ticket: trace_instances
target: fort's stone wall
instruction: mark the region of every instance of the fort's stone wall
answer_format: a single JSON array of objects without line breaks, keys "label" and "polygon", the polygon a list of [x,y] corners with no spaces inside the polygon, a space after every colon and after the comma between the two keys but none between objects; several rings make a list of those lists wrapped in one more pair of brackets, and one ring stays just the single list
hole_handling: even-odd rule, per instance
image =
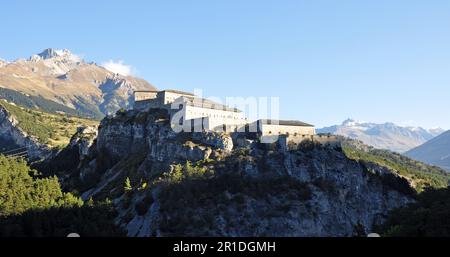
[{"label": "fort's stone wall", "polygon": [[318,135],[296,135],[298,136],[290,135],[282,135],[278,136],[278,143],[282,149],[287,150],[294,150],[303,142],[309,141],[312,142],[331,147],[341,147],[342,143],[342,138],[335,135],[330,135],[320,134]]},{"label": "fort's stone wall", "polygon": [[157,98],[158,92],[146,91],[137,91],[135,92],[134,93],[134,99],[136,103],[142,101],[153,99]]},{"label": "fort's stone wall", "polygon": [[165,107],[162,103],[161,99],[157,98],[155,99],[151,99],[139,101],[136,101],[134,105],[134,109],[140,111],[145,111],[154,108],[160,108],[164,109]]},{"label": "fort's stone wall", "polygon": [[315,128],[313,127],[301,126],[291,126],[272,124],[264,124],[260,126],[260,130],[259,132],[264,136],[268,136],[285,135],[292,136],[296,137],[304,135],[314,135],[315,133]]}]

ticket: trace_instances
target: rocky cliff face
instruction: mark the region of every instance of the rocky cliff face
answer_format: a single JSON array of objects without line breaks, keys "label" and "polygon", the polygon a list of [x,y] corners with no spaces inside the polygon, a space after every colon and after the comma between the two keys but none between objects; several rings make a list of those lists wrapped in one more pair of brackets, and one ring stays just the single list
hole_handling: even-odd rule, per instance
[{"label": "rocky cliff face", "polygon": [[248,137],[215,133],[174,133],[170,128],[167,113],[153,109],[150,113],[130,111],[114,117],[105,118],[100,125],[97,138],[88,150],[83,150],[76,169],[70,170],[70,177],[77,182],[69,183],[82,193],[84,199],[112,199],[119,213],[116,222],[126,229],[129,236],[331,236],[349,236],[371,232],[372,226],[381,222],[389,210],[413,201],[412,190],[403,190],[388,181],[405,182],[392,171],[376,165],[368,166],[348,158],[340,148],[330,148],[306,143],[291,151],[282,151],[276,144],[270,145],[260,144]]},{"label": "rocky cliff face", "polygon": [[0,141],[6,142],[5,146],[9,146],[8,149],[17,149],[21,148],[19,152],[23,152],[27,151],[27,155],[30,160],[44,158],[50,154],[50,150],[46,146],[42,144],[34,137],[29,135],[18,126],[18,121],[0,104]]}]

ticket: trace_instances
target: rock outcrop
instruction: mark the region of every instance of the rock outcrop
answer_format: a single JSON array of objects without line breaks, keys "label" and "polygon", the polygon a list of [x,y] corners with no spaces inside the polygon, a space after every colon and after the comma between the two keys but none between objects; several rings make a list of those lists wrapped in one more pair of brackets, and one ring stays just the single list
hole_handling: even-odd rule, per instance
[{"label": "rock outcrop", "polygon": [[77,130],[76,134],[72,137],[68,147],[71,148],[77,148],[80,158],[79,158],[81,162],[88,156],[90,148],[93,145],[94,141],[97,137],[98,132],[97,128],[91,127],[79,127]]},{"label": "rock outcrop", "polygon": [[18,122],[16,118],[9,113],[1,104],[0,106],[0,140],[8,142],[8,145],[16,146],[17,149],[22,149],[21,153],[22,152],[27,152],[26,154],[29,159],[33,160],[46,158],[50,153],[50,149],[46,146],[42,144],[33,136],[29,135],[18,126]]},{"label": "rock outcrop", "polygon": [[[413,201],[413,190],[402,190],[391,183],[385,183],[385,180],[405,182],[392,171],[376,165],[366,166],[348,158],[340,148],[304,143],[294,150],[280,151],[278,144],[260,144],[251,139],[219,133],[174,133],[170,127],[168,114],[162,110],[151,110],[147,112],[130,111],[106,118],[101,122],[96,140],[87,142],[76,140],[73,145],[79,145],[80,160],[76,169],[71,170],[69,177],[78,179],[83,199],[112,199],[119,214],[115,222],[127,230],[128,236],[347,236],[369,233],[374,225],[382,222],[388,211]],[[131,188],[125,188],[124,183],[127,178],[131,181]]]}]

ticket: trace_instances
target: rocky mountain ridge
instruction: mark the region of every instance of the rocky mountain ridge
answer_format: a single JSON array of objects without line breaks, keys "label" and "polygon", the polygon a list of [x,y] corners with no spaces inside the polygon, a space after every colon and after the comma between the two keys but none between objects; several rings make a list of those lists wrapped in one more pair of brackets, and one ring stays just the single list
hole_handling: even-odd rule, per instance
[{"label": "rocky mountain ridge", "polygon": [[416,147],[422,144],[444,132],[442,129],[432,129],[428,130],[420,127],[402,127],[392,123],[379,124],[366,122],[360,122],[352,119],[348,119],[341,124],[320,129],[318,129],[318,133],[330,133],[345,136],[353,139],[360,140],[367,144],[380,149],[386,149],[397,152],[403,153]]},{"label": "rocky mountain ridge", "polygon": [[450,172],[450,131],[448,131],[429,141],[424,144],[405,153],[405,155],[411,158],[433,165],[440,166]]},{"label": "rocky mountain ridge", "polygon": [[41,53],[31,56],[28,60],[22,59],[11,62],[0,62],[0,87],[17,91],[27,95],[40,96],[44,98],[77,110],[84,112],[87,116],[100,118],[101,116],[111,114],[121,108],[129,108],[133,103],[133,92],[136,90],[153,90],[156,88],[144,80],[130,76],[123,76],[112,72],[94,63],[87,63],[80,57],[67,50],[46,49]]}]

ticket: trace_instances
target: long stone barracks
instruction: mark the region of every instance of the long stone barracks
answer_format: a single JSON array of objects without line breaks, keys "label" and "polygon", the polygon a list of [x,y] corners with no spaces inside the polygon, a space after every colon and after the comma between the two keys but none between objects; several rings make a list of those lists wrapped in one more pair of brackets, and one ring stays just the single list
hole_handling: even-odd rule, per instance
[{"label": "long stone barracks", "polygon": [[202,98],[200,98],[191,93],[174,90],[165,90],[163,91],[138,91],[134,92],[134,109],[140,111],[147,111],[151,109],[166,109],[170,114],[173,127],[182,128],[183,131],[190,131],[199,132],[206,131],[229,132],[255,132],[260,136],[262,141],[276,141],[281,136],[298,140],[315,138],[315,126],[299,121],[273,120],[264,119],[253,121],[249,121],[245,116],[244,112],[235,108],[230,108],[224,105]]}]

